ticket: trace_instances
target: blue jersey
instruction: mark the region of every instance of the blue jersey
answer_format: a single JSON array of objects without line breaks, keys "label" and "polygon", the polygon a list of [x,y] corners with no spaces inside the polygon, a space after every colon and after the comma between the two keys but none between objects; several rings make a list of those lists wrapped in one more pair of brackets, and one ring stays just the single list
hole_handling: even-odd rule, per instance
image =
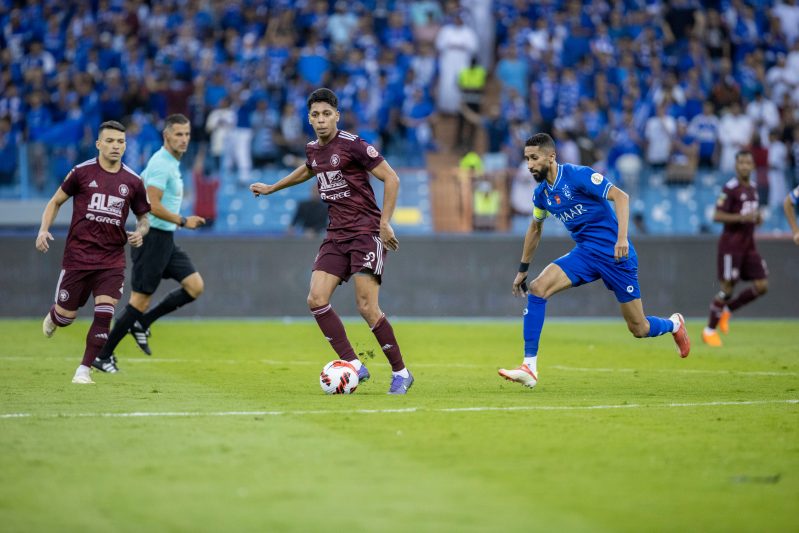
[{"label": "blue jersey", "polygon": [[790,192],[790,197],[791,201],[796,208],[799,208],[799,185]]},{"label": "blue jersey", "polygon": [[[579,248],[602,260],[614,261],[614,251],[618,235],[618,223],[613,209],[607,199],[607,194],[613,185],[602,175],[589,167],[569,164],[559,164],[557,168],[557,175],[553,187],[546,180],[538,185],[533,193],[534,215],[536,219],[543,220],[549,214],[563,222]],[[629,248],[629,258],[637,257],[631,242]]]}]

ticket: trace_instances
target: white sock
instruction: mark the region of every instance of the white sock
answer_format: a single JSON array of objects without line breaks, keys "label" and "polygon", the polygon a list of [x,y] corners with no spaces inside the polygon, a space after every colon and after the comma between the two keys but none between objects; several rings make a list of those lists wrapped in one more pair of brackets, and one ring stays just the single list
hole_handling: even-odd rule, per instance
[{"label": "white sock", "polygon": [[524,362],[533,373],[537,375],[537,356],[525,356],[524,358]]},{"label": "white sock", "polygon": [[708,327],[705,327],[704,329],[704,333],[710,335],[716,332],[714,328],[712,329]]},{"label": "white sock", "polygon": [[348,362],[354,366],[356,371],[359,371],[363,365],[361,361],[358,359],[353,360]]},{"label": "white sock", "polygon": [[90,372],[90,367],[81,364],[76,370],[76,374],[89,374]]},{"label": "white sock", "polygon": [[673,325],[672,333],[676,333],[679,329],[681,324],[679,318],[675,315],[674,315],[669,319],[672,321]]},{"label": "white sock", "polygon": [[396,376],[397,375],[401,376],[403,378],[407,378],[409,377],[409,373],[406,367],[401,370],[396,372],[392,372],[392,374]]}]

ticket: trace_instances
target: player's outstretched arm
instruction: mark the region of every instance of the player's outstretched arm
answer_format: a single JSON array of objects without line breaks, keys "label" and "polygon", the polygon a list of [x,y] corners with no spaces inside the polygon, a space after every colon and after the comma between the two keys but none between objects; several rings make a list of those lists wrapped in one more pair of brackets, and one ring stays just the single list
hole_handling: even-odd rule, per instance
[{"label": "player's outstretched arm", "polygon": [[37,236],[35,245],[38,251],[45,253],[49,250],[49,241],[55,240],[49,230],[57,215],[60,209],[61,205],[69,199],[69,196],[59,187],[54,195],[48,202],[44,210],[39,231]]},{"label": "player's outstretched arm", "polygon": [[618,225],[617,241],[614,250],[614,258],[618,261],[629,256],[628,226],[629,218],[629,197],[624,191],[613,185],[608,192],[607,196],[608,200],[613,201]]},{"label": "player's outstretched arm", "polygon": [[[523,250],[521,258],[521,263],[526,270],[532,261],[541,239],[543,224],[543,219],[540,220],[534,216],[526,233],[523,246]],[[527,290],[526,282],[527,278],[527,271],[520,268],[514,279],[512,287],[512,293],[516,296],[524,296]]]},{"label": "player's outstretched arm", "polygon": [[393,229],[390,224],[396,205],[400,179],[391,166],[384,160],[371,171],[373,175],[384,183],[384,195],[380,226],[380,238],[384,245],[390,250],[398,250],[399,244]]},{"label": "player's outstretched arm", "polygon": [[129,244],[133,247],[140,247],[143,243],[144,236],[149,232],[150,226],[149,219],[146,212],[137,216],[137,220],[136,229],[132,232],[127,232]]},{"label": "player's outstretched arm", "polygon": [[304,164],[295,169],[288,175],[271,185],[259,182],[251,184],[249,188],[255,197],[262,195],[268,195],[288,187],[290,187],[306,181],[314,175],[307,166]]},{"label": "player's outstretched arm", "polygon": [[791,196],[790,194],[786,196],[783,204],[785,215],[791,228],[793,242],[799,246],[799,226],[796,219],[796,213]]}]

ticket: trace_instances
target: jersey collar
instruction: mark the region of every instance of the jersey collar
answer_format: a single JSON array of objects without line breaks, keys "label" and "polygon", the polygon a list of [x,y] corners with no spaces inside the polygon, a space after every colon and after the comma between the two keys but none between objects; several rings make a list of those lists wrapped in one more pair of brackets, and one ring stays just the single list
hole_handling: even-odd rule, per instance
[{"label": "jersey collar", "polygon": [[558,185],[562,177],[562,164],[558,164],[557,166],[557,170],[556,179],[553,185],[549,185],[548,181],[543,181],[550,190],[554,190]]}]

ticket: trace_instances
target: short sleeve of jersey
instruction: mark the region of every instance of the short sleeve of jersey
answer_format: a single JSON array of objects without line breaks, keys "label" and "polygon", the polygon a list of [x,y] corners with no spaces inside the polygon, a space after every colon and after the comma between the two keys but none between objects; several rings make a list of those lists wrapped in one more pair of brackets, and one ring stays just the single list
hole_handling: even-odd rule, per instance
[{"label": "short sleeve of jersey", "polygon": [[724,186],[718,197],[716,201],[716,208],[721,211],[728,212],[732,212],[732,202],[733,198],[728,187]]},{"label": "short sleeve of jersey", "polygon": [[795,206],[799,207],[799,185],[790,192],[790,197],[792,202]]},{"label": "short sleeve of jersey", "polygon": [[573,179],[577,187],[588,195],[603,199],[606,199],[609,191],[613,184],[608,181],[603,175],[595,171],[589,167],[583,167],[573,174]]},{"label": "short sleeve of jersey", "polygon": [[79,192],[79,188],[78,169],[73,168],[67,175],[60,187],[68,196],[73,196]]},{"label": "short sleeve of jersey", "polygon": [[167,190],[166,189],[169,175],[163,165],[152,165],[147,170],[146,179],[145,177],[146,187],[153,186],[163,191]]},{"label": "short sleeve of jersey", "polygon": [[350,153],[353,160],[356,161],[363,166],[365,170],[370,171],[384,161],[383,157],[374,146],[367,143],[359,137],[350,147]]},{"label": "short sleeve of jersey", "polygon": [[151,207],[147,193],[144,184],[143,180],[139,180],[134,187],[134,195],[132,199],[131,205],[133,212],[137,215],[142,215],[151,211]]},{"label": "short sleeve of jersey", "polygon": [[533,195],[533,215],[537,220],[541,221],[545,219],[549,214],[546,208],[544,200],[541,193],[542,189],[543,188],[539,187],[534,190]]}]

